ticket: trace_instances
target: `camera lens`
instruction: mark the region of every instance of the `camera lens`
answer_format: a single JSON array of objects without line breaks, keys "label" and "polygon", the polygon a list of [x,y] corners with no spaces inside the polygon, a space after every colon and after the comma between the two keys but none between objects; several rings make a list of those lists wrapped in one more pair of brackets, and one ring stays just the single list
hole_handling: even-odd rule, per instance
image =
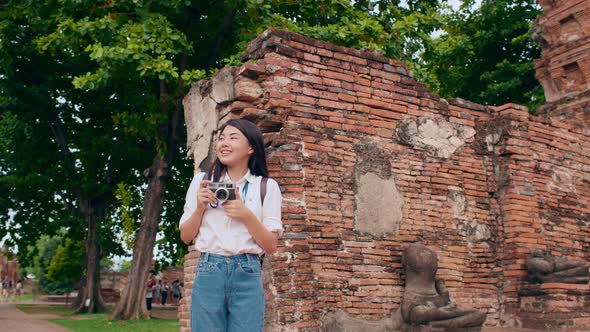
[{"label": "camera lens", "polygon": [[217,199],[221,201],[227,200],[228,196],[229,196],[229,192],[224,188],[221,188],[217,190],[215,194]]}]

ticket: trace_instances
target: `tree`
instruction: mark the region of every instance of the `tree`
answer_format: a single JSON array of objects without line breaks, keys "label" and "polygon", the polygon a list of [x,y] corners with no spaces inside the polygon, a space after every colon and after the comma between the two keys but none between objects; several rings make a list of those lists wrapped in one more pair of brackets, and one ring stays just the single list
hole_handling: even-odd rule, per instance
[{"label": "tree", "polygon": [[47,269],[47,278],[53,282],[59,283],[64,290],[70,291],[76,288],[78,282],[82,276],[83,269],[80,263],[83,259],[84,255],[84,244],[68,238],[64,239],[55,252]]},{"label": "tree", "polygon": [[43,235],[36,241],[35,245],[31,246],[30,251],[35,254],[32,255],[31,264],[24,269],[26,273],[34,276],[35,281],[42,293],[51,294],[60,293],[59,285],[53,282],[47,275],[49,266],[62,240],[62,235],[51,236]]},{"label": "tree", "polygon": [[31,264],[25,267],[23,273],[34,275],[34,280],[42,293],[47,294],[61,294],[73,290],[78,282],[81,274],[82,269],[80,262],[83,255],[83,245],[65,237],[67,232],[61,229],[55,236],[42,235],[29,249],[31,256]]},{"label": "tree", "polygon": [[[154,155],[151,166],[143,172],[148,179],[148,185],[143,197],[141,224],[137,234],[133,254],[133,263],[121,301],[115,310],[115,317],[134,318],[141,315],[147,273],[152,257],[152,251],[163,205],[163,199],[173,159],[176,155],[181,131],[181,100],[184,93],[184,82],[173,63],[177,60],[183,68],[186,62],[186,55],[190,49],[185,38],[162,13],[168,14],[172,20],[177,19],[176,2],[147,3],[119,1],[98,6],[91,4],[87,6],[73,5],[57,8],[54,14],[58,23],[54,31],[37,40],[42,50],[55,54],[71,52],[83,58],[89,57],[95,66],[84,74],[74,75],[73,83],[78,90],[87,93],[113,89],[112,93],[119,104],[129,105],[132,109],[128,112],[119,109],[113,117],[117,123],[130,133],[146,141]],[[189,33],[192,13],[179,22]]]},{"label": "tree", "polygon": [[539,46],[530,38],[532,23],[541,11],[536,0],[517,1],[507,0],[483,1],[480,7],[476,8],[472,0],[464,2],[460,9],[447,15],[447,23],[442,34],[432,42],[422,55],[427,71],[431,76],[432,88],[444,97],[459,97],[483,104],[492,105],[499,105],[509,102],[525,104],[531,109],[545,101],[541,87],[536,80],[533,59],[538,58],[540,54]]},{"label": "tree", "polygon": [[90,70],[93,64],[84,53],[67,46],[58,52],[45,47],[42,38],[55,29],[60,19],[54,15],[56,2],[32,2],[6,1],[1,3],[0,18],[1,67],[0,84],[1,129],[0,140],[3,148],[0,152],[0,186],[10,194],[0,201],[2,223],[0,229],[0,238],[9,233],[8,244],[18,246],[19,263],[25,266],[31,262],[31,252],[27,249],[43,234],[54,235],[57,229],[66,228],[70,238],[86,237],[83,280],[79,299],[90,299],[89,306],[80,305],[80,311],[98,312],[102,309],[99,291],[99,260],[104,253],[122,253],[120,247],[112,240],[115,229],[104,227],[113,208],[115,184],[124,179],[133,179],[134,174],[131,166],[142,160],[142,147],[118,130],[109,111],[113,109],[124,112],[128,109],[112,96],[117,91],[110,88],[88,91],[72,89],[72,77]]}]

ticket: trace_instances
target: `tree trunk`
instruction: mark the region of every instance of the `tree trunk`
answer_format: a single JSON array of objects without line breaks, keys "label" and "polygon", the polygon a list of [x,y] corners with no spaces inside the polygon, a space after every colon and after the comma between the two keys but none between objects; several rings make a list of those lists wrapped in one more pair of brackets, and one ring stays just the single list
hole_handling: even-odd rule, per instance
[{"label": "tree trunk", "polygon": [[149,270],[152,262],[153,252],[158,226],[163,205],[168,175],[168,166],[166,161],[162,157],[158,155],[154,160],[150,168],[146,172],[149,180],[145,195],[142,211],[142,217],[138,236],[133,249],[133,258],[127,281],[120,300],[113,313],[113,318],[118,319],[136,319],[147,315],[145,296]]},{"label": "tree trunk", "polygon": [[[100,291],[100,248],[98,240],[97,224],[104,216],[104,212],[105,206],[99,198],[92,200],[83,197],[81,185],[78,185],[74,190],[73,196],[79,205],[77,209],[72,206],[67,206],[70,210],[83,216],[86,222],[87,230],[85,248],[85,258],[83,264],[85,268],[81,281],[78,295],[75,305],[78,306],[77,313],[96,313],[105,311],[105,306]],[[77,177],[73,160],[67,142],[65,129],[63,124],[57,113],[53,112],[53,116],[51,128],[64,160],[65,166],[71,176],[79,183],[82,181]]]},{"label": "tree trunk", "polygon": [[[183,106],[182,105],[184,82],[180,76],[177,93],[171,97],[166,90],[165,81],[159,80],[160,100],[160,111],[169,119],[165,124],[158,125],[159,136],[165,138],[166,147],[164,155],[158,153],[154,159],[150,168],[143,172],[148,179],[148,183],[142,208],[142,217],[138,234],[133,250],[132,266],[129,272],[127,282],[115,309],[112,315],[113,319],[134,319],[147,316],[147,310],[145,297],[149,270],[151,266],[155,241],[164,201],[164,196],[169,175],[169,166],[175,156],[179,140],[178,133]],[[187,56],[183,54],[179,69],[182,73],[186,66]],[[173,102],[173,111],[169,112],[169,102]]]},{"label": "tree trunk", "polygon": [[[97,236],[97,217],[90,208],[90,212],[87,207],[82,206],[82,210],[84,214],[87,224],[87,232],[85,248],[86,249],[85,258],[85,272],[78,298],[80,302],[76,313],[97,313],[105,311],[105,307],[104,302],[100,293],[100,249]],[[87,204],[81,203],[81,205],[89,205]]]}]

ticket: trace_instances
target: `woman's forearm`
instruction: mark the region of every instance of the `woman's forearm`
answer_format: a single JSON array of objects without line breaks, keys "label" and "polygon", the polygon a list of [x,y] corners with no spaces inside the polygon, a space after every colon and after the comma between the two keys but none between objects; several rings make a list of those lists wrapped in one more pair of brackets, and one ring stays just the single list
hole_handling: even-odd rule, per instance
[{"label": "woman's forearm", "polygon": [[277,251],[278,241],[278,234],[270,231],[259,221],[255,214],[251,212],[248,216],[245,221],[246,226],[249,232],[252,236],[257,244],[267,253],[272,254]]},{"label": "woman's forearm", "polygon": [[198,235],[199,231],[202,221],[205,210],[197,208],[193,213],[190,218],[185,221],[180,227],[180,236],[182,241],[186,244],[190,244],[191,241]]}]

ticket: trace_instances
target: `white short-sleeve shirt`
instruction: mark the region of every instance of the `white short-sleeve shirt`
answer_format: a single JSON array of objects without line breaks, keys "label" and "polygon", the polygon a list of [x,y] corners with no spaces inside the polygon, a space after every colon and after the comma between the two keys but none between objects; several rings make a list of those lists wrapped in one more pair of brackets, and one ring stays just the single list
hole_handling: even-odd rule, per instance
[{"label": "white short-sleeve shirt", "polygon": [[[208,207],[204,214],[199,232],[195,241],[195,248],[201,252],[205,252],[227,256],[248,253],[261,255],[265,250],[258,246],[242,221],[230,218],[226,214],[222,204],[215,208]],[[254,176],[248,171],[246,175],[236,183],[246,207],[253,211],[255,215],[269,231],[277,232],[280,236],[283,230],[281,219],[281,202],[282,198],[279,186],[275,180],[269,178],[267,182],[267,189],[263,205],[260,195],[261,176]],[[180,226],[192,216],[197,206],[197,192],[206,173],[201,172],[195,175],[187,192],[183,215],[180,220]],[[242,194],[246,180],[248,184],[247,192]],[[225,176],[223,180],[229,182],[229,177]]]}]

